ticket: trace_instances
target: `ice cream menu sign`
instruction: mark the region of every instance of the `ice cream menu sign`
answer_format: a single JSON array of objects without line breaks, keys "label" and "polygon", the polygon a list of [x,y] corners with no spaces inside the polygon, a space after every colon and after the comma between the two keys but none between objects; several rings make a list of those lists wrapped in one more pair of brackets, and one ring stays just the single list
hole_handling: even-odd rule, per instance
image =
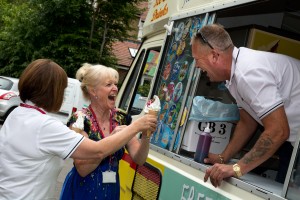
[{"label": "ice cream menu sign", "polygon": [[205,21],[205,15],[200,15],[200,16],[182,19],[174,22],[173,29],[173,33],[169,36],[168,43],[166,47],[165,55],[161,56],[165,59],[161,63],[158,79],[158,83],[153,93],[159,97],[161,104],[161,109],[159,113],[159,122],[157,130],[153,135],[151,139],[151,143],[166,149],[170,147],[170,143],[173,138],[176,125],[180,118],[178,115],[180,111],[182,102],[184,98],[184,92],[186,89],[192,66],[193,60],[190,43],[192,37],[202,26]]}]

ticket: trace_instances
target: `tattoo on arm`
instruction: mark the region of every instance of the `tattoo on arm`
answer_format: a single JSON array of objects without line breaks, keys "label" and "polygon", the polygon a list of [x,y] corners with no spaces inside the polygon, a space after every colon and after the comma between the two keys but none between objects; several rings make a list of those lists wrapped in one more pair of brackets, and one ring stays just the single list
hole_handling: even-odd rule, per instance
[{"label": "tattoo on arm", "polygon": [[265,155],[271,148],[273,144],[273,142],[271,138],[270,137],[267,137],[263,138],[259,138],[257,142],[249,153],[243,159],[245,164],[251,163],[252,162]]}]

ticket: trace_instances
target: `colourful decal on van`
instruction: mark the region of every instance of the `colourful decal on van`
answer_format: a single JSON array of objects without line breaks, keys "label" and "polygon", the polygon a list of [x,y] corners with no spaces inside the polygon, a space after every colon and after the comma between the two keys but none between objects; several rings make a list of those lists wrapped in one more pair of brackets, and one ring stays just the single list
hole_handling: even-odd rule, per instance
[{"label": "colourful decal on van", "polygon": [[[161,65],[162,69],[158,73],[156,88],[154,88],[154,94],[158,95],[163,106],[159,114],[159,125],[157,130],[152,136],[151,143],[165,149],[172,148],[172,143],[179,131],[175,129],[181,117],[180,114],[182,107],[182,103],[185,102],[184,96],[184,92],[189,89],[189,85],[190,83],[188,77],[192,75],[194,66],[189,63],[193,63],[193,58],[191,54],[191,48],[190,43],[192,39],[188,36],[192,29],[197,29],[200,23],[196,23],[192,26],[193,22],[192,18],[185,18],[174,22],[174,30],[171,35],[169,44],[166,48],[167,50]],[[206,17],[206,14],[197,16],[198,21],[205,21]],[[176,139],[179,143],[179,138]]]},{"label": "colourful decal on van", "polygon": [[[120,163],[119,171],[120,177],[120,199],[125,200],[131,200],[135,194],[133,193],[137,193],[142,196],[147,197],[144,199],[153,199],[152,196],[154,195],[153,192],[159,193],[161,186],[162,177],[164,173],[165,166],[149,158],[146,159],[147,164],[138,167],[134,162],[130,156],[127,151],[126,151]],[[160,173],[160,177],[153,176],[153,170]],[[151,170],[147,170],[150,164],[152,166]]]}]

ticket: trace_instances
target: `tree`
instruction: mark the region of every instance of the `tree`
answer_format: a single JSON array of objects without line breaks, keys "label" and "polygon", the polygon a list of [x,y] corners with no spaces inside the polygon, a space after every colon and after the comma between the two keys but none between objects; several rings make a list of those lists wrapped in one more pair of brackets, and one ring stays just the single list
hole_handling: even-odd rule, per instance
[{"label": "tree", "polygon": [[79,0],[20,0],[14,1],[0,0],[0,68],[0,74],[18,77],[26,66],[33,60],[39,58],[50,58],[62,66],[66,71],[69,77],[73,77],[78,68],[85,62],[94,63],[100,63],[111,67],[115,66],[116,61],[111,52],[111,45],[116,40],[122,40],[128,38],[128,30],[131,30],[130,22],[135,19],[140,11],[135,5],[143,0],[112,0],[108,1],[102,0],[95,1]]},{"label": "tree", "polygon": [[[0,74],[14,76],[19,76],[19,71],[24,69],[24,67],[30,58],[34,47],[34,43],[31,36],[34,30],[32,27],[34,23],[31,19],[33,19],[36,15],[35,11],[29,8],[27,3],[22,3],[17,6],[14,4],[9,4],[2,0],[1,4],[0,21],[1,21],[0,34]],[[26,10],[26,13],[21,11]]]},{"label": "tree", "polygon": [[103,54],[103,50],[105,46],[111,47],[112,42],[116,39],[121,40],[121,41],[125,39],[130,37],[127,32],[133,29],[130,25],[131,21],[136,18],[136,17],[141,11],[137,6],[133,6],[143,1],[131,0],[112,0],[110,1],[98,1],[94,18],[98,21],[99,28],[99,32],[102,36],[101,49],[100,47],[99,57],[101,58]]}]

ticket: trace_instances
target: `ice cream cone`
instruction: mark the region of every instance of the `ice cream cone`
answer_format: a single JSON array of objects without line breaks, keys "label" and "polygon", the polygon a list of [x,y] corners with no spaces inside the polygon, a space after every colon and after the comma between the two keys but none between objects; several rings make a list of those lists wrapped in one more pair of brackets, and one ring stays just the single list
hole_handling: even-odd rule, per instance
[{"label": "ice cream cone", "polygon": [[[151,115],[153,115],[158,116],[158,112],[160,111],[157,110],[149,109],[149,110],[148,114]],[[147,132],[147,137],[150,137],[151,136],[151,132],[149,129]]]},{"label": "ice cream cone", "polygon": [[[154,98],[147,101],[146,106],[145,104],[144,112],[151,115],[155,115],[156,117],[158,116],[158,112],[161,110],[161,106],[159,97],[156,95],[154,95]],[[150,138],[151,135],[151,131],[149,129],[146,134],[147,138]]]}]

